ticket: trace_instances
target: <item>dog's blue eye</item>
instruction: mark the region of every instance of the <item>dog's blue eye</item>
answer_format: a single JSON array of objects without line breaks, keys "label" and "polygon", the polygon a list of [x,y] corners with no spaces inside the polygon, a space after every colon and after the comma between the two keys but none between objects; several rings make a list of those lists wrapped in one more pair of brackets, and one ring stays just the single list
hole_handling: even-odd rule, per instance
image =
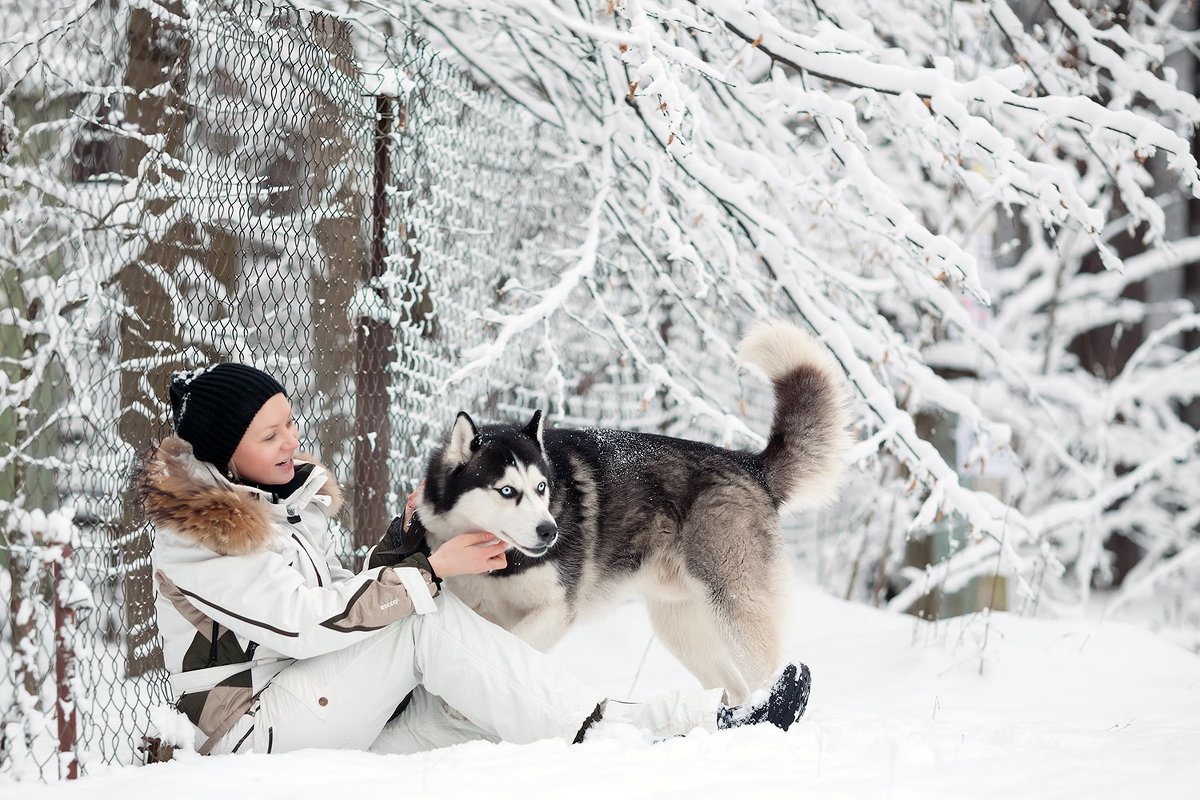
[{"label": "dog's blue eye", "polygon": [[501,497],[510,498],[516,495],[516,491],[513,487],[509,486],[504,486],[497,490],[503,496]]},{"label": "dog's blue eye", "polygon": [[547,486],[545,482],[538,483],[537,490],[538,494],[541,495],[545,494],[546,490],[547,490]]}]

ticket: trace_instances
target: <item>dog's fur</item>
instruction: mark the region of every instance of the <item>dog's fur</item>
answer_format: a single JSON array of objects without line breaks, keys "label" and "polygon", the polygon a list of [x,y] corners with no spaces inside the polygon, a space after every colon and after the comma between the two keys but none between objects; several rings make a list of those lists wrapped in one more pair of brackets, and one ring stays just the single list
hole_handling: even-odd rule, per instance
[{"label": "dog's fur", "polygon": [[788,563],[779,531],[780,508],[823,504],[835,497],[852,437],[843,372],[827,350],[791,324],[768,322],[751,333],[740,347],[739,358],[762,368],[774,383],[776,406],[768,444],[762,452],[731,451],[707,444],[657,435],[598,429],[543,429],[540,410],[526,426],[492,425],[477,427],[465,412],[458,415],[447,444],[431,458],[417,512],[430,548],[466,531],[489,530],[510,544],[507,567],[490,574],[449,578],[451,589],[481,614],[544,650],[558,641],[572,623],[636,589],[643,591],[656,635],[705,687],[724,687],[732,704],[764,685],[778,665]]}]

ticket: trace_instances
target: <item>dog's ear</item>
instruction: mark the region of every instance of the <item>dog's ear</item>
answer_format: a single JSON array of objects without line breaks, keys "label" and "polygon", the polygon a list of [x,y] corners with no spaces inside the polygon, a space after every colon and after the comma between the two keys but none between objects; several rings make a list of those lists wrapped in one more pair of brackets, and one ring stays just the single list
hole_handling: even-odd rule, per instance
[{"label": "dog's ear", "polygon": [[523,431],[524,434],[535,440],[541,449],[543,446],[543,419],[542,412],[540,409],[535,411],[532,418]]},{"label": "dog's ear", "polygon": [[450,435],[450,439],[443,453],[443,461],[446,466],[453,467],[467,462],[472,454],[474,440],[478,431],[473,421],[466,412],[460,411],[456,419]]}]

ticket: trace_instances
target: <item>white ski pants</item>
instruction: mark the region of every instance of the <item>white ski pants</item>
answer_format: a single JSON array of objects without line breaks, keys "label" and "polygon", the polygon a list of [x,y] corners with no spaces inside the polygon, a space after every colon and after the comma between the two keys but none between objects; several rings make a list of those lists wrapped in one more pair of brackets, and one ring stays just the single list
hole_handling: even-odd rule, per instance
[{"label": "white ski pants", "polygon": [[[278,674],[260,694],[256,703],[215,746],[212,752],[283,752],[306,748],[359,749],[393,753],[415,752],[477,739],[523,743],[555,737],[571,742],[599,703],[604,703],[603,720],[633,724],[658,737],[685,733],[697,727],[715,730],[722,690],[661,694],[642,704],[607,701],[547,656],[476,614],[451,593],[443,592],[435,599],[438,611],[423,615],[412,614],[358,644],[331,653],[296,662]],[[411,703],[397,719],[387,723],[395,707],[412,691]]]}]

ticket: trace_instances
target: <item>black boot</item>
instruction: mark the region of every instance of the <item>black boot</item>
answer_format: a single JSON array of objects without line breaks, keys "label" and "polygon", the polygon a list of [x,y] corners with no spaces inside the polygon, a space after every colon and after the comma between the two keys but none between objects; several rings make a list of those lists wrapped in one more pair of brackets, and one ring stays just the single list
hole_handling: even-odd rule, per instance
[{"label": "black boot", "polygon": [[803,664],[788,664],[778,675],[765,697],[753,696],[743,705],[730,707],[722,706],[718,712],[718,729],[725,729],[767,722],[785,731],[803,715],[810,694],[811,680],[809,668]]}]

